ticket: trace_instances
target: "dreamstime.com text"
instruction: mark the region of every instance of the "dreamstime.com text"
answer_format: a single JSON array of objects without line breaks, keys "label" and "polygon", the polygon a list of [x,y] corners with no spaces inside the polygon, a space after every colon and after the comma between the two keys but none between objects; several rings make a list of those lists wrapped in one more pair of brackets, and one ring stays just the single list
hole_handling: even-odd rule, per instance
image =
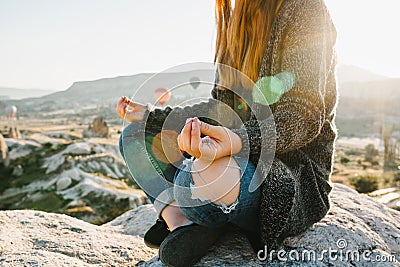
[{"label": "dreamstime.com text", "polygon": [[305,249],[300,251],[296,250],[274,250],[268,251],[268,249],[265,245],[264,249],[260,250],[257,254],[258,259],[262,261],[270,261],[277,260],[281,262],[333,262],[371,262],[371,263],[376,262],[397,262],[396,256],[392,255],[386,255],[373,253],[372,251],[368,250],[360,251],[362,250],[354,250],[346,249],[348,245],[347,241],[344,239],[339,239],[336,243],[336,247],[334,248],[329,247],[328,249],[320,251],[310,250]]}]

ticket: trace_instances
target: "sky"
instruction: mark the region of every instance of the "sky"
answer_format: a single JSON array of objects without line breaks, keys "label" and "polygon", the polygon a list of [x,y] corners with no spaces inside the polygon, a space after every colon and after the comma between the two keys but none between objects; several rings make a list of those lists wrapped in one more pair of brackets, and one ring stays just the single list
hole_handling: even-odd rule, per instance
[{"label": "sky", "polygon": [[[215,36],[214,1],[208,0],[170,0],[166,1],[144,0],[0,0],[0,87],[31,88],[57,90],[66,90],[73,82],[147,72],[159,72],[176,65],[192,62],[213,62]],[[400,77],[400,36],[399,32],[400,20],[398,13],[400,6],[400,0],[326,0],[338,32],[337,49],[340,63],[359,66],[379,74],[391,77]]]}]

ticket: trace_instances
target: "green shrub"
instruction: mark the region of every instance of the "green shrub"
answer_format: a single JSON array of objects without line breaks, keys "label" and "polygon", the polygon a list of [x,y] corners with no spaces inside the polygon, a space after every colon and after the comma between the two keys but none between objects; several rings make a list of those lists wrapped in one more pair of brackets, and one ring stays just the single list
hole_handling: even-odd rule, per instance
[{"label": "green shrub", "polygon": [[387,170],[397,170],[399,166],[397,163],[389,160],[388,160],[384,162],[384,169]]},{"label": "green shrub", "polygon": [[365,156],[365,161],[371,162],[371,163],[376,161],[376,158],[379,154],[378,150],[377,150],[373,144],[368,144],[365,148],[366,153]]},{"label": "green shrub", "polygon": [[53,145],[51,142],[47,142],[43,144],[43,147],[49,149],[51,149]]},{"label": "green shrub", "polygon": [[368,193],[374,191],[378,189],[378,177],[369,174],[365,174],[367,175],[356,176],[350,179],[350,184],[354,186],[357,191],[361,193]]},{"label": "green shrub", "polygon": [[396,182],[400,182],[400,171],[394,174],[394,181]]},{"label": "green shrub", "polygon": [[359,156],[363,154],[358,150],[352,149],[351,149],[347,151],[345,151],[346,156],[347,155]]},{"label": "green shrub", "polygon": [[340,162],[340,163],[345,164],[351,161],[350,160],[350,159],[346,157],[341,157]]}]

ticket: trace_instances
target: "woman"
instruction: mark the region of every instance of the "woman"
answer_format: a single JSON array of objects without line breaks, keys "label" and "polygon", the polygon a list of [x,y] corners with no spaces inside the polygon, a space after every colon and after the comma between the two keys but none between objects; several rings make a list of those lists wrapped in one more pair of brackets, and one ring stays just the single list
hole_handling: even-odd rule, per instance
[{"label": "woman", "polygon": [[[215,61],[218,65],[217,78],[210,101],[183,108],[171,108],[148,110],[146,106],[121,98],[118,104],[117,113],[131,123],[124,131],[120,140],[121,152],[138,184],[154,192],[150,198],[160,215],[156,224],[146,233],[145,242],[154,247],[160,246],[160,258],[165,264],[175,266],[188,266],[197,261],[217,239],[227,222],[234,223],[246,232],[255,252],[267,245],[268,250],[278,248],[287,236],[297,235],[325,216],[329,208],[330,179],[336,136],[335,118],[337,99],[335,74],[336,58],[334,47],[336,39],[336,31],[323,0],[236,0],[233,7],[230,0],[216,0],[217,34]],[[177,128],[182,129],[177,139],[178,147],[193,159],[184,161],[180,168],[157,159],[147,140],[143,143],[137,142],[139,136],[153,137],[163,130],[163,123],[172,115]],[[243,124],[216,125],[215,120],[203,119],[204,110],[210,110],[219,103],[224,103],[233,109]],[[272,90],[273,79],[284,84],[283,74],[289,74],[291,81],[274,99],[265,91]],[[261,90],[265,101],[259,101],[252,92],[255,88],[249,81],[268,87]],[[260,187],[246,190],[253,179],[263,182]],[[275,152],[272,162],[262,155],[263,150]],[[270,109],[273,116],[256,116]],[[129,163],[131,156],[136,151],[144,157],[137,156]],[[157,175],[175,184],[161,182]],[[248,80],[236,73],[244,73]],[[156,175],[149,170],[156,168]],[[222,183],[227,185],[224,192]]]}]

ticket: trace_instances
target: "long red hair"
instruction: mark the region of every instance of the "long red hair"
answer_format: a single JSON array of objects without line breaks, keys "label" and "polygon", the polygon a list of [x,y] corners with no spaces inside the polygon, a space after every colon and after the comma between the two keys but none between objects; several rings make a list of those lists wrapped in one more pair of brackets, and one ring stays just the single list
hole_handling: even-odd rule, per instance
[{"label": "long red hair", "polygon": [[[219,75],[219,81],[224,87],[229,88],[241,86],[247,88],[252,88],[251,84],[257,80],[260,67],[272,26],[273,21],[281,6],[283,0],[238,0],[234,1],[234,8],[231,0],[216,0],[215,7],[217,30],[216,49],[214,62],[223,64],[231,67],[234,69],[218,67]],[[252,82],[247,79],[243,79],[235,69],[245,74]]]}]

